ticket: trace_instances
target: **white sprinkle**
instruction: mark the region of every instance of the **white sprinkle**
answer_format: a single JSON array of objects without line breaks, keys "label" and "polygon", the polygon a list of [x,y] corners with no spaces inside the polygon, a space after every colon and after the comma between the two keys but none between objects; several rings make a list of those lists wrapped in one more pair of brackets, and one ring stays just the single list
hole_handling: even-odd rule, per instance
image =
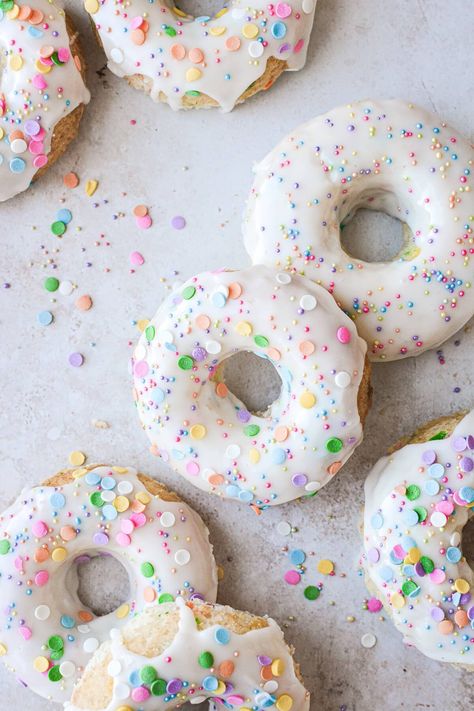
[{"label": "white sprinkle", "polygon": [[180,549],[176,552],[174,557],[177,564],[183,566],[190,562],[191,556],[191,555],[189,551],[185,549]]},{"label": "white sprinkle", "polygon": [[169,528],[174,526],[176,520],[175,515],[171,512],[165,512],[161,515],[160,520],[160,524],[165,528]]},{"label": "white sprinkle", "polygon": [[276,276],[276,280],[279,284],[286,285],[290,283],[291,281],[291,277],[288,273],[284,272],[278,272]]},{"label": "white sprinkle", "polygon": [[96,651],[99,646],[99,642],[97,638],[95,638],[91,637],[91,638],[86,639],[83,644],[83,650],[87,653],[92,653]]},{"label": "white sprinkle", "polygon": [[290,523],[285,521],[282,521],[277,524],[277,531],[280,535],[285,536],[286,536],[290,535],[292,528],[291,524]]},{"label": "white sprinkle", "polygon": [[69,661],[66,660],[60,664],[59,670],[62,675],[64,678],[68,678],[73,676],[76,670],[76,666],[73,662]]},{"label": "white sprinkle", "polygon": [[376,636],[372,633],[365,633],[361,638],[361,643],[363,647],[369,649],[374,647],[377,641],[377,640]]},{"label": "white sprinkle", "polygon": [[315,309],[317,305],[317,300],[313,295],[307,294],[303,296],[302,296],[299,303],[300,303],[300,307],[306,311],[310,311]]}]

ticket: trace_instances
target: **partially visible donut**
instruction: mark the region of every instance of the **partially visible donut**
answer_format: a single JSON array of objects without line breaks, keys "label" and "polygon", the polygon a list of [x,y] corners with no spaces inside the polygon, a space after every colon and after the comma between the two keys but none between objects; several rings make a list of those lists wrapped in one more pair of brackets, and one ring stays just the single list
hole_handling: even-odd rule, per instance
[{"label": "partially visible donut", "polygon": [[111,641],[103,644],[92,658],[72,695],[71,704],[66,705],[66,711],[163,711],[179,707],[188,700],[194,704],[209,699],[220,707],[243,710],[273,708],[279,711],[309,711],[309,694],[304,688],[297,664],[293,661],[292,651],[285,643],[282,632],[273,619],[259,617],[224,606],[190,602],[186,605],[181,598],[174,604],[168,604],[148,609],[127,624],[121,631],[112,630]]},{"label": "partially visible donut", "polygon": [[472,515],[474,504],[474,411],[442,418],[427,424],[408,438],[397,444],[389,455],[379,460],[367,478],[365,486],[364,541],[364,564],[369,591],[381,598],[396,627],[403,635],[405,642],[435,660],[464,665],[474,669],[474,646],[473,642],[474,616],[474,572],[462,549],[463,529]]},{"label": "partially visible donut", "polygon": [[[275,272],[263,266],[256,266],[245,270],[206,272],[191,278],[164,302],[144,332],[134,353],[133,367],[136,401],[142,425],[152,444],[151,450],[194,485],[206,491],[251,505],[258,510],[315,493],[335,475],[361,441],[363,424],[370,402],[369,368],[365,361],[366,345],[358,336],[354,325],[325,290],[303,277]],[[221,364],[239,351],[251,352],[273,364],[281,380],[280,396],[265,413],[252,413],[223,383]]]},{"label": "partially visible donut", "polygon": [[[173,600],[177,595],[215,601],[217,586],[216,569],[207,529],[198,515],[163,485],[129,468],[95,465],[60,473],[38,486],[23,491],[14,504],[0,516],[0,608],[5,614],[0,633],[0,651],[2,660],[21,682],[43,697],[63,702],[70,698],[72,687],[94,651],[108,636],[111,628],[123,625],[143,608]],[[113,555],[127,570],[130,582],[130,599],[110,614],[97,618],[77,597],[77,563],[86,556]]]},{"label": "partially visible donut", "polygon": [[110,70],[119,77],[125,77],[133,87],[146,91],[156,101],[165,101],[174,109],[220,106],[225,112],[259,91],[268,89],[284,70],[300,70],[305,64],[309,38],[313,23],[316,0],[288,0],[269,4],[263,0],[253,0],[252,5],[232,0],[213,17],[192,17],[182,12],[169,0],[162,0],[151,3],[147,0],[132,0],[124,4],[115,0],[85,0],[85,8],[90,14],[99,39],[106,53]]},{"label": "partially visible donut", "polygon": [[41,176],[52,163],[60,157],[77,134],[84,107],[91,98],[84,83],[85,68],[77,35],[59,0],[35,0],[29,5],[17,3],[13,0],[3,0],[0,4],[0,44],[7,48],[2,54],[0,65],[0,203],[28,188],[31,182]]}]

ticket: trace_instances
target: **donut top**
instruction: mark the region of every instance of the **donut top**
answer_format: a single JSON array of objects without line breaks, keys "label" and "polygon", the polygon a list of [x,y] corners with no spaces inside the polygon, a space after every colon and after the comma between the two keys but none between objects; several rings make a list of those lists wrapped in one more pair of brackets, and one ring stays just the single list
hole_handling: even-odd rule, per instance
[{"label": "donut top", "polygon": [[273,57],[285,61],[289,70],[296,70],[304,67],[309,37],[313,22],[316,0],[294,0],[271,4],[261,0],[255,0],[250,4],[235,0],[228,3],[213,17],[192,17],[183,13],[168,0],[85,0],[85,7],[91,14],[108,58],[108,67],[119,77],[138,75],[145,77],[153,99],[158,102],[161,93],[174,110],[183,108],[183,97],[203,94],[215,100],[226,111],[230,111],[244,91],[264,74],[268,58]]},{"label": "donut top", "polygon": [[[359,333],[369,344],[369,357],[375,360],[390,360],[418,354],[441,343],[458,330],[474,313],[471,289],[474,277],[472,220],[474,213],[474,193],[471,187],[474,155],[471,145],[460,134],[436,116],[420,107],[397,100],[366,101],[336,108],[292,131],[255,168],[255,180],[248,203],[244,225],[246,247],[254,262],[304,274],[329,290],[356,324]],[[367,262],[351,256],[341,246],[340,229],[360,207],[383,211],[406,222],[408,239],[402,251],[393,262]]]},{"label": "donut top", "polygon": [[47,164],[54,127],[64,117],[81,104],[88,103],[90,96],[81,77],[79,56],[72,56],[62,3],[52,0],[34,0],[30,5],[18,4],[12,0],[0,0],[0,201],[4,201],[27,188],[36,172]]},{"label": "donut top", "polygon": [[366,571],[382,599],[390,607],[396,627],[403,633],[405,642],[416,647],[427,656],[442,661],[474,665],[473,631],[474,627],[474,574],[462,551],[462,531],[474,507],[474,410],[460,422],[451,436],[441,432],[432,440],[425,443],[408,445],[379,461],[368,476],[365,486],[364,542]]},{"label": "donut top", "polygon": [[[268,618],[268,626],[238,634],[222,625],[215,625],[199,631],[193,611],[178,597],[180,616],[179,629],[171,644],[158,656],[152,658],[132,652],[124,646],[120,630],[111,630],[111,660],[108,666],[108,675],[113,679],[113,696],[105,711],[118,711],[124,709],[128,711],[160,711],[179,707],[188,700],[195,704],[211,699],[211,708],[239,709],[243,711],[272,708],[278,711],[309,711],[309,694],[296,676],[293,659],[283,637],[283,633],[274,620]],[[65,711],[81,711],[79,707],[66,703]]]},{"label": "donut top", "polygon": [[[364,368],[365,344],[358,336],[354,326],[326,291],[306,279],[256,266],[245,270],[208,272],[191,278],[165,301],[142,334],[132,362],[138,411],[144,428],[152,443],[152,453],[160,456],[193,484],[209,492],[263,508],[315,493],[334,476],[362,439],[362,428],[358,408],[358,393]],[[223,383],[220,365],[237,351],[250,351],[273,364],[281,380],[281,394],[265,413],[252,413]]]},{"label": "donut top", "polygon": [[[74,471],[72,481],[62,486],[38,486],[24,490],[15,502],[0,518],[0,657],[20,681],[42,696],[59,701],[69,698],[73,684],[94,651],[108,635],[110,628],[123,624],[146,606],[173,600],[177,595],[214,601],[217,587],[215,566],[207,530],[198,515],[183,502],[166,501],[148,492],[133,469],[100,466],[90,470],[83,468]],[[110,614],[97,618],[77,597],[78,580],[77,565],[88,556],[113,554],[129,573],[131,598]]]}]

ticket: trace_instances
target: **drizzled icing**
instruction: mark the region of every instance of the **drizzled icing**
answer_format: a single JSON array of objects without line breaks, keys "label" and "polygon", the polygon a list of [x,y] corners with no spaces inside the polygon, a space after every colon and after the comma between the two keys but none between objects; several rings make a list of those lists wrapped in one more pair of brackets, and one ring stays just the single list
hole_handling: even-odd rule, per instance
[{"label": "drizzled icing", "polygon": [[80,71],[79,57],[71,55],[70,44],[62,4],[54,0],[35,0],[29,5],[21,5],[11,0],[0,0],[0,202],[5,200],[28,188],[36,172],[47,164],[54,128],[59,121],[81,104],[88,103],[90,96],[84,84]]},{"label": "drizzled icing", "polygon": [[[302,273],[328,289],[356,324],[359,333],[369,344],[369,357],[375,360],[391,360],[419,354],[442,343],[459,329],[474,313],[471,290],[474,273],[472,222],[474,213],[474,193],[470,186],[474,153],[467,141],[440,119],[421,108],[398,101],[364,101],[333,110],[296,129],[273,149],[255,168],[256,177],[248,203],[244,222],[245,244],[253,262]],[[384,211],[407,223],[412,233],[397,260],[387,263],[368,263],[350,256],[341,248],[340,227],[360,207]]]},{"label": "drizzled icing", "polygon": [[[108,636],[110,629],[124,624],[143,608],[181,595],[215,601],[217,585],[216,571],[207,529],[197,514],[183,502],[166,501],[149,493],[133,469],[100,466],[91,470],[77,469],[71,482],[62,486],[39,486],[23,491],[15,502],[0,518],[0,649],[2,660],[23,683],[42,696],[58,701],[69,699],[73,685],[92,654]],[[77,563],[86,556],[114,555],[128,571],[130,583],[130,599],[112,613],[96,618],[77,597]]]},{"label": "drizzled icing", "polygon": [[[238,708],[242,711],[270,708],[280,711],[309,711],[309,694],[296,676],[293,660],[280,629],[274,620],[268,618],[268,626],[237,634],[219,624],[202,630],[197,627],[193,611],[179,597],[177,601],[180,614],[179,629],[171,644],[157,657],[150,658],[132,652],[124,645],[120,630],[111,630],[111,661],[108,666],[108,674],[113,677],[113,697],[104,711],[116,711],[125,708],[129,711],[137,709],[159,711],[178,707],[187,701],[196,704],[209,699],[217,705],[232,709]],[[82,707],[67,703],[65,711],[82,711]]]},{"label": "drizzled icing", "polygon": [[[136,400],[143,427],[152,442],[151,451],[165,460],[172,468],[201,489],[262,508],[314,493],[334,476],[362,439],[362,429],[357,404],[357,397],[364,367],[365,344],[357,335],[355,327],[326,291],[306,279],[257,266],[241,271],[206,272],[190,279],[164,302],[144,332],[134,353],[133,368]],[[250,351],[272,363],[282,381],[281,394],[266,414],[251,414],[221,381],[219,365],[238,351]]]},{"label": "drizzled icing", "polygon": [[107,55],[109,69],[119,77],[144,76],[149,84],[151,97],[158,102],[161,93],[174,110],[183,108],[183,97],[203,94],[217,101],[224,111],[230,111],[247,88],[264,74],[269,56],[285,61],[289,70],[298,70],[304,66],[309,38],[313,23],[316,0],[292,0],[270,4],[261,0],[256,0],[250,5],[239,0],[233,0],[213,17],[191,17],[178,10],[171,2],[150,0],[85,0],[85,7],[90,12]]},{"label": "drizzled icing", "polygon": [[474,505],[474,411],[463,418],[451,436],[419,444],[411,444],[380,460],[368,476],[365,486],[364,541],[366,573],[385,604],[390,607],[394,624],[403,635],[405,642],[416,647],[427,656],[440,661],[474,665],[474,631],[474,573],[462,552],[462,533]]}]

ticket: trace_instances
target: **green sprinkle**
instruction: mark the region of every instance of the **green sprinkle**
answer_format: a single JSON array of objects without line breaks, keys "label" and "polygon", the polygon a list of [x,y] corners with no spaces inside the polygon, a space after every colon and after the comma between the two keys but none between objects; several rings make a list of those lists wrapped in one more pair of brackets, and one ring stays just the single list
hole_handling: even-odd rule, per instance
[{"label": "green sprinkle", "polygon": [[411,501],[415,500],[420,497],[421,493],[421,490],[419,486],[412,484],[414,485],[409,485],[406,489],[406,494],[407,498]]},{"label": "green sprinkle", "polygon": [[422,556],[420,559],[420,562],[425,572],[425,573],[429,574],[433,572],[435,568],[434,562],[430,558],[426,556]]},{"label": "green sprinkle", "polygon": [[196,292],[196,290],[194,286],[186,286],[182,292],[182,296],[184,300],[189,300],[193,298]]},{"label": "green sprinkle", "polygon": [[152,695],[156,696],[160,696],[165,694],[167,685],[166,681],[160,678],[157,678],[152,684],[150,688]]},{"label": "green sprinkle", "polygon": [[256,436],[260,432],[260,428],[258,425],[254,424],[249,424],[251,425],[246,425],[244,428],[244,432],[246,436],[252,437]]},{"label": "green sprinkle", "polygon": [[175,37],[177,33],[175,29],[169,26],[165,26],[165,28],[164,29],[166,34],[171,37]]},{"label": "green sprinkle", "polygon": [[140,678],[143,683],[149,685],[153,683],[158,677],[156,670],[153,666],[144,666],[140,671]]},{"label": "green sprinkle", "polygon": [[309,585],[311,586],[307,586],[304,590],[304,594],[305,598],[312,601],[317,599],[320,595],[320,590],[317,586]]},{"label": "green sprinkle", "polygon": [[11,546],[10,542],[8,540],[4,539],[0,541],[0,553],[1,555],[5,555],[9,553]]},{"label": "green sprinkle", "polygon": [[165,603],[174,602],[174,597],[169,593],[162,593],[159,597],[158,599],[158,603],[161,604]]},{"label": "green sprinkle", "polygon": [[445,439],[448,435],[449,434],[445,431],[441,431],[439,432],[429,439],[429,441],[441,440]]},{"label": "green sprinkle", "polygon": [[254,341],[258,347],[268,347],[269,343],[269,339],[267,337],[260,335],[256,335],[254,338]]},{"label": "green sprinkle", "polygon": [[189,90],[185,92],[185,94],[191,97],[197,97],[201,95],[201,92],[200,92],[196,90]]},{"label": "green sprinkle", "polygon": [[187,356],[181,356],[178,361],[178,365],[180,369],[185,370],[190,370],[193,366],[193,361],[192,357],[185,355]]},{"label": "green sprinkle", "polygon": [[143,576],[147,578],[149,578],[153,576],[155,572],[155,570],[153,564],[149,562],[144,562],[141,566],[141,571]]},{"label": "green sprinkle", "polygon": [[61,636],[57,635],[54,635],[49,638],[47,643],[50,650],[54,651],[58,651],[63,650],[64,646],[64,642]]},{"label": "green sprinkle", "polygon": [[418,514],[419,520],[421,522],[425,520],[426,520],[428,514],[427,510],[423,507],[414,507],[414,511]]},{"label": "green sprinkle", "polygon": [[62,679],[62,675],[60,671],[59,666],[54,666],[49,669],[48,673],[48,677],[50,681],[54,682],[58,682]]},{"label": "green sprinkle", "polygon": [[211,652],[205,651],[199,655],[198,661],[200,666],[206,669],[208,669],[212,667],[214,663],[214,658]]},{"label": "green sprinkle", "polygon": [[55,292],[59,287],[59,281],[57,278],[53,277],[49,277],[45,279],[44,283],[44,287],[47,291],[51,292]]},{"label": "green sprinkle", "polygon": [[402,591],[405,596],[409,596],[411,595],[419,589],[419,586],[413,581],[405,581],[402,585]]},{"label": "green sprinkle", "polygon": [[60,649],[55,651],[51,651],[50,656],[51,660],[53,661],[57,661],[61,659],[64,655],[64,647]]},{"label": "green sprinkle", "polygon": [[64,64],[59,58],[58,52],[56,50],[51,56],[51,58],[55,65],[60,66],[61,66]]},{"label": "green sprinkle", "polygon": [[92,505],[95,507],[99,508],[103,506],[105,502],[104,501],[101,496],[101,494],[99,491],[95,491],[90,495],[89,499]]},{"label": "green sprinkle", "polygon": [[63,235],[66,231],[67,227],[65,223],[61,221],[54,221],[51,226],[51,230],[54,235],[59,236]]},{"label": "green sprinkle", "polygon": [[339,438],[333,437],[326,442],[326,449],[331,453],[336,453],[340,452],[343,446],[343,443]]},{"label": "green sprinkle", "polygon": [[148,341],[151,342],[155,337],[155,327],[151,325],[149,325],[145,330],[145,335]]}]

